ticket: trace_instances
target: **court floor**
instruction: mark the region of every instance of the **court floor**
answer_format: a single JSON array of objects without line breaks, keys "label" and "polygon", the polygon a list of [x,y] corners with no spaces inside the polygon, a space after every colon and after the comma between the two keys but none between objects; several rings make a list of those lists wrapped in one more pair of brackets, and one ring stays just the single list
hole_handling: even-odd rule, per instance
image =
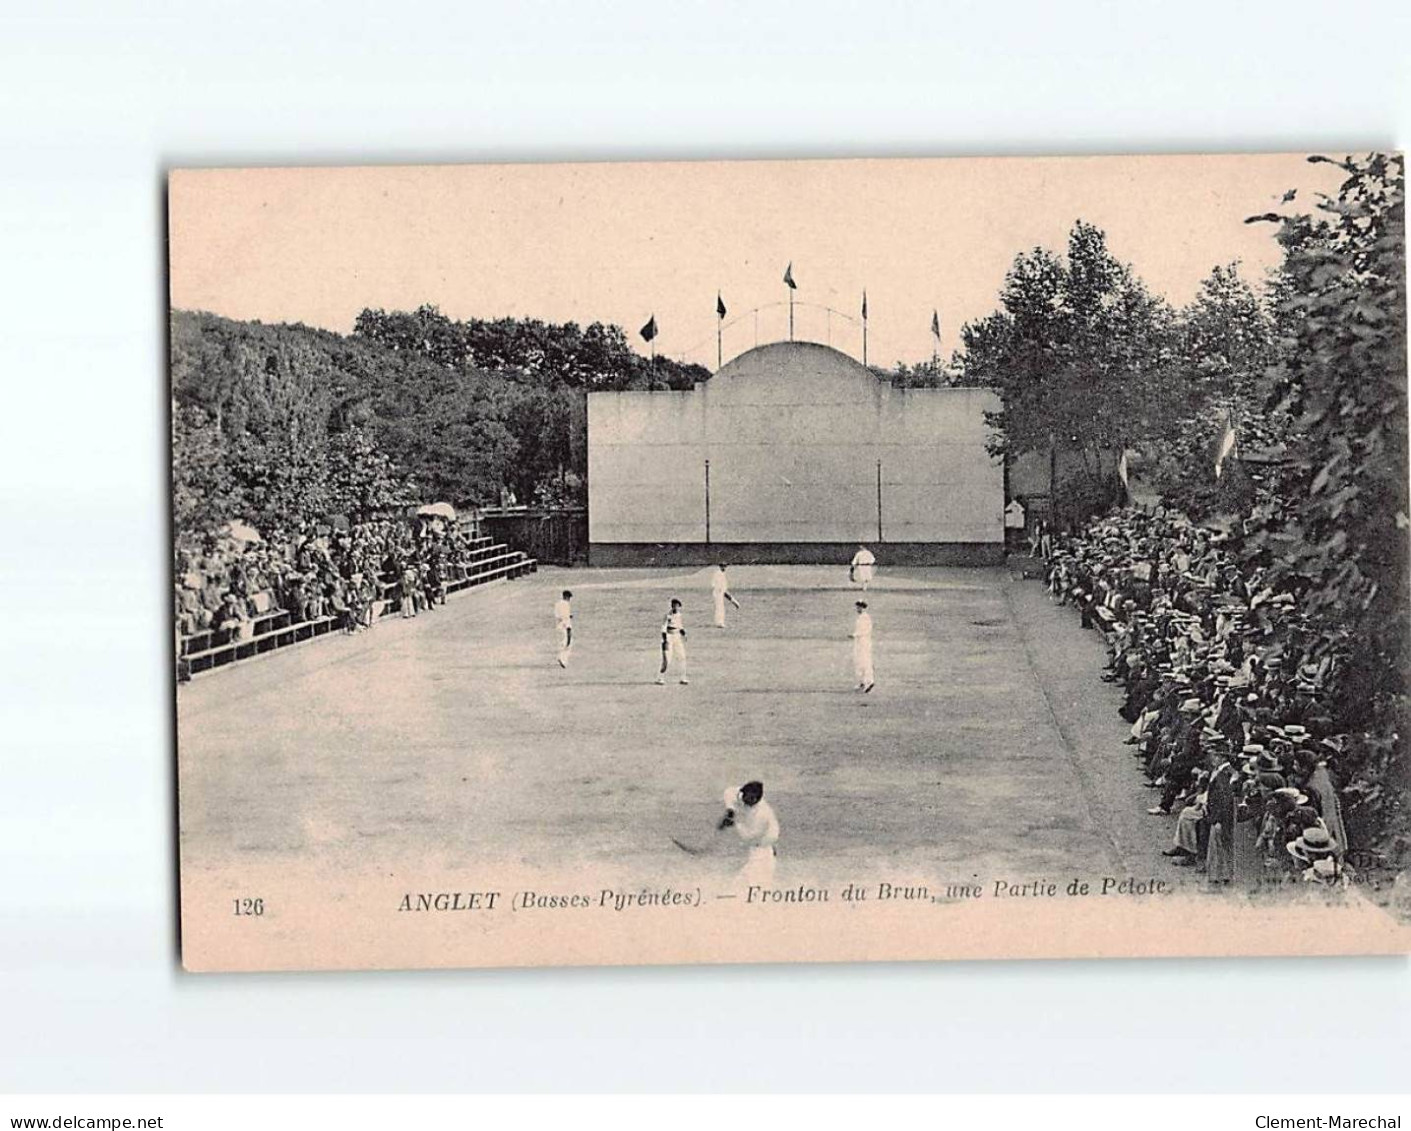
[{"label": "court floor", "polygon": [[[710,570],[543,570],[533,577],[471,593],[414,620],[385,620],[369,633],[320,641],[200,678],[178,692],[183,866],[218,869],[315,862],[326,871],[383,860],[392,869],[437,863],[449,870],[492,861],[552,870],[579,864],[662,877],[688,867],[736,865],[739,845],[715,827],[724,789],[758,777],[782,824],[778,881],[866,868],[869,875],[1026,878],[1156,867],[1162,835],[1140,811],[1145,798],[1120,747],[1121,724],[1102,697],[1111,691],[1094,678],[1102,649],[1062,610],[1048,608],[1036,584],[1012,580],[1000,569],[886,570],[868,595],[875,626],[876,690],[864,696],[853,688],[849,634],[856,594],[841,567],[740,566],[730,572],[741,605],[723,631],[710,626]],[[683,599],[692,684],[655,686],[661,620],[672,595]],[[565,586],[575,591],[575,647],[569,669],[558,668],[551,607]]]}]

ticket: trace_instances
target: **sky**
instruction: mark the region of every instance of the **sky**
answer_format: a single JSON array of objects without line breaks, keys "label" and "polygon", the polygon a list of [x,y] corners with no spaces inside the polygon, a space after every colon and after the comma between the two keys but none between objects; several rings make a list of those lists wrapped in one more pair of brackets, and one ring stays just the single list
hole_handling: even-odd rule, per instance
[{"label": "sky", "polygon": [[455,319],[509,317],[622,324],[637,349],[649,350],[636,331],[655,314],[658,353],[715,367],[718,292],[728,308],[721,341],[723,358],[789,334],[785,267],[793,263],[795,336],[829,343],[860,356],[860,295],[868,292],[868,361],[884,365],[930,359],[932,310],[940,312],[942,357],[955,348],[959,326],[995,310],[1004,276],[1015,255],[1039,245],[1061,252],[1075,219],[1103,227],[1113,253],[1176,305],[1189,301],[1213,266],[1238,259],[1252,281],[1280,260],[1271,224],[1245,225],[1247,216],[1276,210],[1286,189],[1299,188],[1297,207],[1312,209],[1312,190],[1335,191],[1338,171],[1286,154],[1258,155],[501,165],[174,171],[168,186],[172,307],[267,322],[299,322],[347,333],[363,308],[410,309],[430,302]]}]

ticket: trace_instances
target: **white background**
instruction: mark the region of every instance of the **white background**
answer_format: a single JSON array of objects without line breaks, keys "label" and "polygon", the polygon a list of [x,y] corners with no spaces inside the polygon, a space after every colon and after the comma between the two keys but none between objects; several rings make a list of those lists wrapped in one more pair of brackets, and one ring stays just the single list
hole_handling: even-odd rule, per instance
[{"label": "white background", "polygon": [[1132,962],[186,977],[176,967],[164,431],[162,171],[175,164],[1326,149],[1405,145],[1408,122],[1407,6],[1395,3],[808,3],[446,5],[100,2],[0,8],[0,584],[0,1088],[25,1091],[602,1089],[619,1088],[1082,1090],[1403,1088],[1411,1051],[1411,973],[1405,960]]}]

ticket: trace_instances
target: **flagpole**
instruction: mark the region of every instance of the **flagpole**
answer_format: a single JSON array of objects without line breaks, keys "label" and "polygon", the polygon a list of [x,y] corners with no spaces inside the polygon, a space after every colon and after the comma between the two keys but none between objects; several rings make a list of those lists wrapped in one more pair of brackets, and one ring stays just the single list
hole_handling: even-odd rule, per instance
[{"label": "flagpole", "polygon": [[880,544],[883,540],[883,513],[882,508],[883,504],[882,481],[882,462],[879,458],[876,462],[876,485],[877,507],[877,539]]},{"label": "flagpole", "polygon": [[794,339],[794,292],[797,287],[792,275],[792,260],[786,267],[783,280],[789,290],[789,339],[791,343]]},{"label": "flagpole", "polygon": [[862,307],[862,361],[864,368],[866,368],[868,355],[867,345],[868,325],[866,292],[864,288]]}]

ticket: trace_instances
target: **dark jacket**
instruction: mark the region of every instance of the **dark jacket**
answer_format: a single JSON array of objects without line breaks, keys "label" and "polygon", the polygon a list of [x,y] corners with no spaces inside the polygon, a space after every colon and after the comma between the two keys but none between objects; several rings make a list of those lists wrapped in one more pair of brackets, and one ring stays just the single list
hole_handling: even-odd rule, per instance
[{"label": "dark jacket", "polygon": [[1208,789],[1207,806],[1207,819],[1211,825],[1220,824],[1227,830],[1233,830],[1235,826],[1237,797],[1235,786],[1235,773],[1227,763],[1213,775]]}]

